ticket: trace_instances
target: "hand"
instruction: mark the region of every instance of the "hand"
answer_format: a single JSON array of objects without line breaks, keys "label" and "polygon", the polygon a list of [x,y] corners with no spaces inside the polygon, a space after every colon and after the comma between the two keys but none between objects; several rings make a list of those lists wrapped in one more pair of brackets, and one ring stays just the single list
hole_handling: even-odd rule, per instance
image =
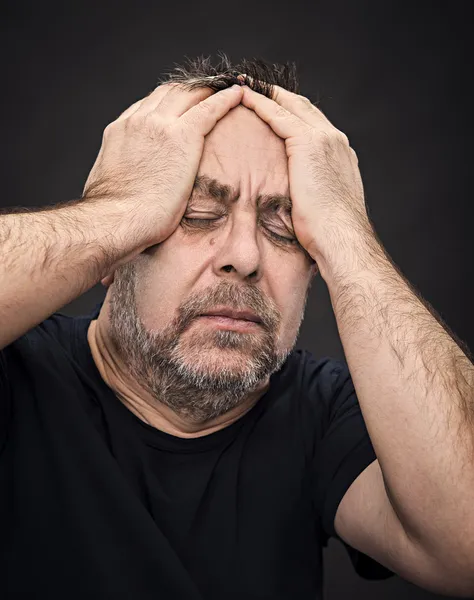
[{"label": "hand", "polygon": [[244,94],[240,103],[253,111],[273,129],[278,136],[284,139],[288,158],[290,196],[292,200],[292,220],[295,233],[300,243],[316,262],[328,259],[342,247],[359,236],[374,235],[365,206],[363,186],[359,170],[357,157],[346,136],[332,125],[326,117],[306,98],[275,85],[274,99],[270,99],[243,85]]},{"label": "hand", "polygon": [[132,246],[137,249],[135,256],[146,248],[163,241],[175,231],[186,209],[202,155],[205,137],[228,111],[240,103],[242,88],[238,86],[214,93],[210,88],[203,88],[188,92],[178,84],[172,83],[159,86],[148,96],[132,105],[116,120],[106,127],[100,152],[85,185],[82,199],[99,204],[112,201],[128,225],[131,235],[135,236]]}]

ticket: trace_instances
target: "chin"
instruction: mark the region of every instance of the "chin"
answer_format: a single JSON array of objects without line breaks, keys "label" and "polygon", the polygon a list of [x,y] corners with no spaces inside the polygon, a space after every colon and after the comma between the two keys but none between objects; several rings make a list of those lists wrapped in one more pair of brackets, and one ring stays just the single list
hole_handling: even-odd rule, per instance
[{"label": "chin", "polygon": [[201,349],[197,355],[195,352],[182,354],[182,360],[187,363],[189,368],[201,371],[206,371],[210,373],[224,370],[231,371],[247,371],[254,363],[258,361],[258,358],[244,352],[240,349],[224,348],[213,347]]}]

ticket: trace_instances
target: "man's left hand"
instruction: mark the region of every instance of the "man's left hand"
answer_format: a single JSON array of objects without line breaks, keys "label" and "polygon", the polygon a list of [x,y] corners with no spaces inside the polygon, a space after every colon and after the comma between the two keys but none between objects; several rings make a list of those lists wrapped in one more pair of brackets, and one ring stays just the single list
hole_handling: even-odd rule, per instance
[{"label": "man's left hand", "polygon": [[284,139],[288,158],[290,196],[292,200],[291,216],[295,233],[300,243],[315,261],[330,261],[345,248],[357,249],[359,243],[375,236],[365,206],[363,186],[356,154],[349,144],[347,136],[332,125],[319,109],[306,98],[275,85],[273,100],[245,86],[241,104],[252,110],[273,129],[278,136]]}]

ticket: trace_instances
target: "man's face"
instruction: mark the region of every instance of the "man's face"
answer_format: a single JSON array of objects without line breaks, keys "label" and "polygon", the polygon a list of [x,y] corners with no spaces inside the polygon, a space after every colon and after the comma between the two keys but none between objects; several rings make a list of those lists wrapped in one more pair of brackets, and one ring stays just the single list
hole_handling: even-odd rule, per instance
[{"label": "man's face", "polygon": [[[238,404],[247,393],[268,379],[269,375],[280,368],[294,346],[303,316],[310,282],[315,272],[314,265],[294,237],[290,214],[283,209],[274,209],[258,196],[279,194],[289,196],[287,157],[284,142],[252,111],[239,105],[224,117],[207,136],[198,175],[229,186],[238,192],[237,198],[225,205],[209,195],[194,190],[180,225],[167,240],[146,250],[130,264],[118,269],[110,290],[109,333],[116,347],[134,374],[162,401],[192,418],[204,420],[223,414]],[[243,329],[221,325],[216,319],[199,316],[215,308],[224,306],[236,310],[251,310],[262,320]],[[174,397],[165,390],[180,390]],[[273,235],[295,240],[288,243]],[[218,219],[209,222],[191,219]]]}]

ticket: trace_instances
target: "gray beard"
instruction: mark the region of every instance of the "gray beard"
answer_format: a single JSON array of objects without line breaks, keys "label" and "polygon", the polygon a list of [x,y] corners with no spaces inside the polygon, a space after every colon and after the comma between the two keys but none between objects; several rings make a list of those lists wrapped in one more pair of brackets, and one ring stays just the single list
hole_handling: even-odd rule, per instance
[{"label": "gray beard", "polygon": [[[148,331],[137,313],[136,294],[137,281],[135,264],[127,263],[115,271],[114,281],[110,288],[109,334],[116,351],[129,370],[129,375],[148,391],[156,401],[169,407],[179,416],[196,424],[202,424],[228,412],[243,402],[247,396],[266,380],[271,374],[281,369],[296,341],[304,312],[303,307],[298,327],[291,347],[278,352],[276,331],[280,322],[280,314],[275,306],[270,306],[255,286],[239,286],[224,280],[205,296],[192,296],[179,307],[177,317],[161,331]],[[262,318],[260,331],[250,333],[201,327],[183,338],[183,334],[197,316],[218,305],[225,305],[238,309],[249,308]],[[219,364],[215,367],[216,348],[222,350],[218,357]],[[232,352],[232,360],[227,363],[224,356]]]}]

